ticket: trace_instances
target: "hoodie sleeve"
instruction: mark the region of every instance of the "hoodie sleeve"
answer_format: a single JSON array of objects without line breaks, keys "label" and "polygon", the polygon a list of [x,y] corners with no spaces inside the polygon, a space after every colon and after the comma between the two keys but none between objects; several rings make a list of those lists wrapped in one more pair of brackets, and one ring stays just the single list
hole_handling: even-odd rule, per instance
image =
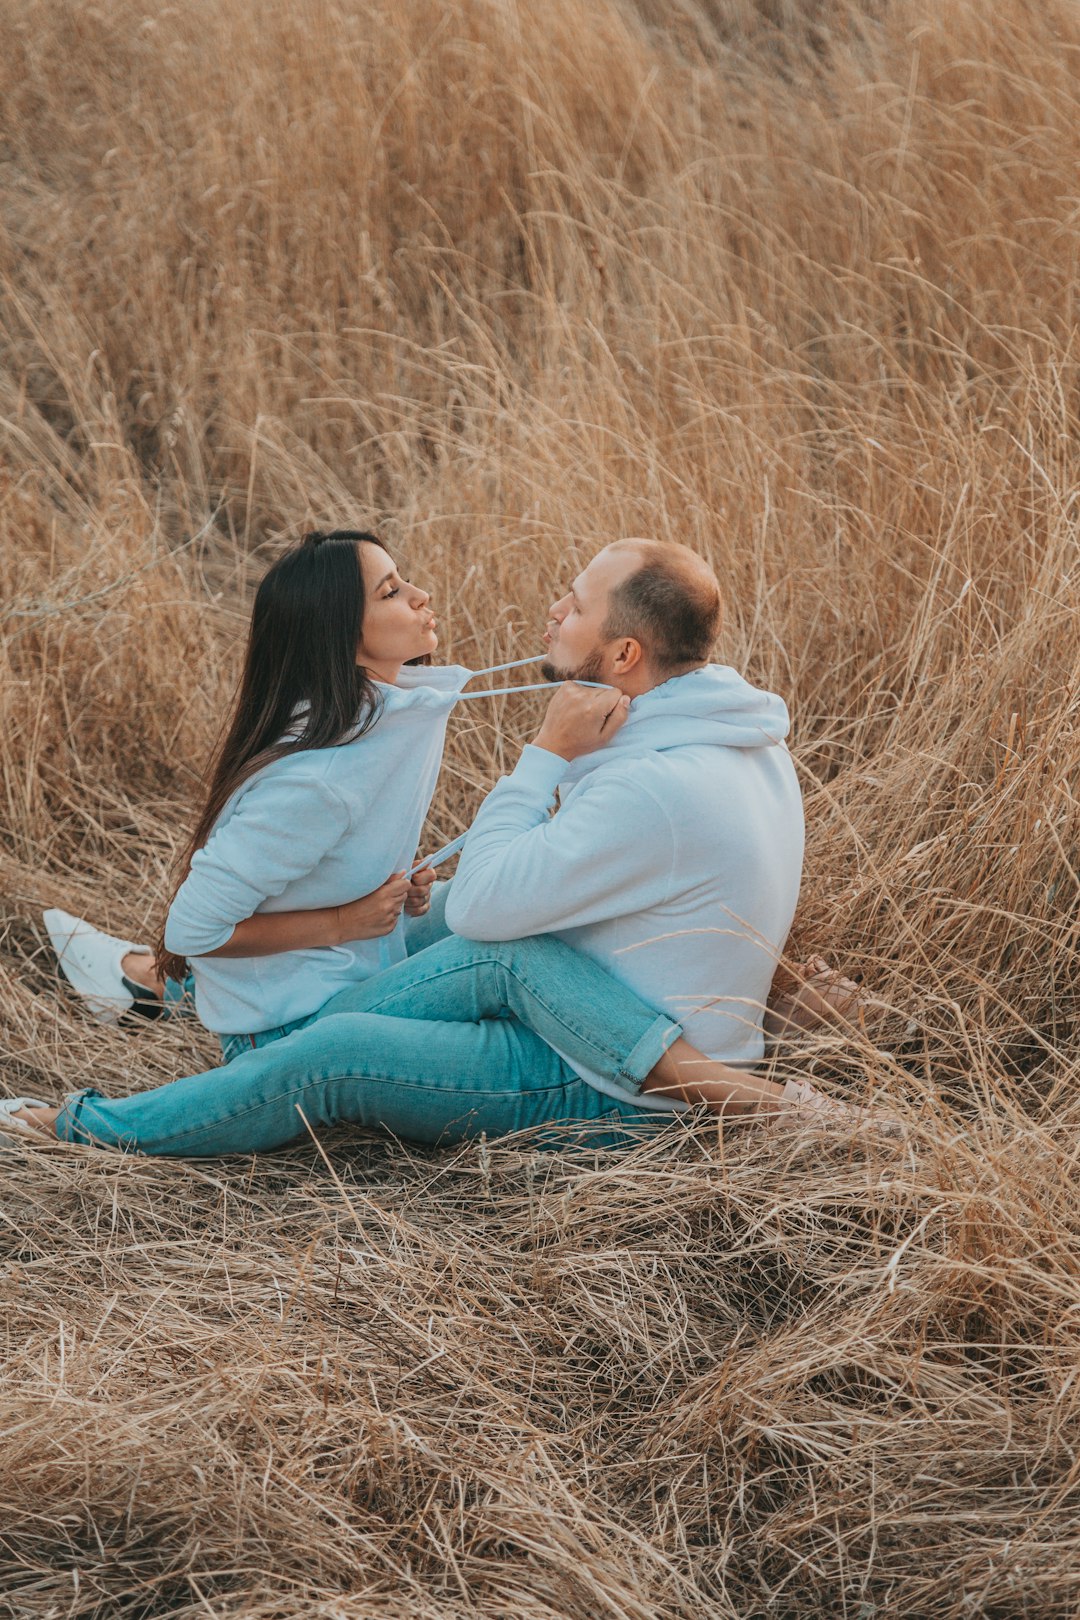
[{"label": "hoodie sleeve", "polygon": [[350,824],[350,809],[341,794],[324,780],[291,776],[266,778],[250,787],[226,822],[214,829],[205,845],[194,854],[189,873],[173,900],[165,926],[165,948],[185,957],[205,956],[226,943],[239,923],[251,916],[265,900],[281,893],[290,883],[310,872],[341,839]]},{"label": "hoodie sleeve", "polygon": [[565,759],[527,744],[513,773],[499,781],[478,810],[448,894],[446,920],[453,932],[476,941],[501,941],[597,923],[661,902],[668,893],[675,845],[670,822],[662,806],[635,782],[631,767],[603,771],[585,781],[555,817],[549,816],[559,778],[566,772]]}]

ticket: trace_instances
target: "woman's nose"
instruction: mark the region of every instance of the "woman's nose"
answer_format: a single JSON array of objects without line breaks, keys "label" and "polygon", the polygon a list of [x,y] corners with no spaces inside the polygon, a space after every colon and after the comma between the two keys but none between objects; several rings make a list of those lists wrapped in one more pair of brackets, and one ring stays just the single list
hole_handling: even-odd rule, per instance
[{"label": "woman's nose", "polygon": [[426,607],[431,600],[430,593],[416,587],[414,605],[419,608]]}]

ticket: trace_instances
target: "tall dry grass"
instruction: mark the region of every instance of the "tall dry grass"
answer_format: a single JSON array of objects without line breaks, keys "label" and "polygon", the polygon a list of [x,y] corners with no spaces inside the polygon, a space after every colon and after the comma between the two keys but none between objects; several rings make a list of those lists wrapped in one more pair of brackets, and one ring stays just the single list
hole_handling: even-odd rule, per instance
[{"label": "tall dry grass", "polygon": [[[0,1606],[15,1616],[601,1617],[1074,1615],[1077,1610],[1077,988],[1077,316],[1080,21],[1066,0],[677,0],[380,0],[189,4],[8,0],[0,9],[0,474],[3,1044],[8,1085],[52,1097],[79,1083],[142,1087],[214,1061],[206,1036],[177,1024],[136,1037],[91,1025],[55,985],[36,908],[56,901],[136,935],[150,928],[232,678],[251,578],[302,526],[327,519],[377,524],[436,593],[451,655],[478,663],[529,652],[550,585],[613,534],[686,539],[715,560],[729,594],[724,656],[790,699],[811,833],[797,944],[841,958],[894,1010],[784,1058],[849,1092],[885,1094],[917,1123],[905,1148],[682,1131],[623,1155],[541,1156],[519,1141],[436,1155],[344,1135],[255,1163],[162,1164],[63,1149],[3,1155],[5,1378],[0,1397]],[[456,832],[538,714],[521,698],[456,721],[430,839]]]}]

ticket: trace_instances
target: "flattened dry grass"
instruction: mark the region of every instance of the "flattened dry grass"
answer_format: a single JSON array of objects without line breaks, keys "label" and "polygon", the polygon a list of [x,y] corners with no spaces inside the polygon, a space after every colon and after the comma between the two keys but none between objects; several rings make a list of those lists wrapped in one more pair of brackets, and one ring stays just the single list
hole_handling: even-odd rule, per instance
[{"label": "flattened dry grass", "polygon": [[[845,1095],[883,1097],[913,1122],[905,1144],[675,1127],[628,1153],[539,1154],[527,1139],[432,1154],[345,1133],[254,1162],[158,1163],[58,1148],[3,1154],[0,1604],[16,1616],[588,1617],[1073,1615],[1077,1610],[1077,780],[1077,212],[1079,24],[1064,0],[727,3],[269,0],[261,7],[6,0],[0,66],[0,1018],[8,1086],[54,1098],[77,1084],[142,1088],[215,1061],[207,1036],[179,1022],[133,1034],[91,1025],[58,986],[40,934],[39,907],[57,902],[134,937],[150,929],[233,676],[251,581],[286,540],[314,521],[374,524],[434,591],[449,655],[477,665],[531,652],[549,587],[614,534],[682,538],[712,557],[728,588],[723,656],[789,698],[809,818],[808,874],[794,943],[862,973],[885,1010],[782,1057]],[[525,697],[457,717],[428,840],[459,832],[540,711]]]}]

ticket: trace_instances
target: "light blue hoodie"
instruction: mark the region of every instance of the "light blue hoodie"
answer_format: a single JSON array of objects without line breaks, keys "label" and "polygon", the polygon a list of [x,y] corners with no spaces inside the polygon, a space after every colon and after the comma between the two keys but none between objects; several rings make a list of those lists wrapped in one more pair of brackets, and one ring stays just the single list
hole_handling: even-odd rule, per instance
[{"label": "light blue hoodie", "polygon": [[[470,831],[448,899],[447,920],[456,933],[478,940],[502,940],[548,931],[592,956],[646,1001],[682,1024],[688,1040],[710,1056],[741,1065],[759,1061],[763,1052],[762,1016],[773,974],[791,924],[799,891],[804,841],[803,809],[796,774],[784,741],[789,729],[787,709],[779,696],[753,687],[732,669],[712,664],[668,681],[633,701],[627,721],[608,745],[573,762],[531,745],[485,800]],[[581,1077],[601,1090],[626,1097],[614,1084],[581,1069]],[[643,1094],[645,1106],[680,1106]],[[562,808],[549,816],[558,787]]]},{"label": "light blue hoodie", "polygon": [[392,873],[412,866],[441,763],[448,717],[473,672],[457,666],[403,668],[396,686],[378,683],[382,706],[378,720],[366,734],[336,747],[308,750],[276,761],[244,783],[226,805],[173,901],[165,928],[166,948],[192,960],[198,1016],[209,1029],[220,1034],[252,1034],[308,1016],[338,991],[404,958],[404,920],[387,936],[336,947],[295,950],[258,958],[215,958],[205,955],[227,942],[238,923],[258,912],[280,912],[343,904],[377,889]]}]

